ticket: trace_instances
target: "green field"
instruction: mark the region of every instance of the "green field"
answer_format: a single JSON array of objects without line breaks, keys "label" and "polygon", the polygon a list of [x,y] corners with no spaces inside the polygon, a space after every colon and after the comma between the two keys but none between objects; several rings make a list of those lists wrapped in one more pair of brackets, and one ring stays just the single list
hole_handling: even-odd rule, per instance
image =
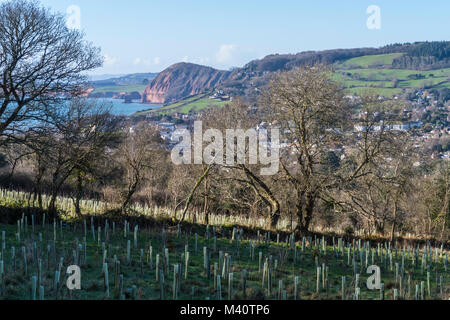
[{"label": "green field", "polygon": [[93,93],[97,93],[116,92],[129,92],[127,93],[133,92],[137,92],[141,93],[145,90],[146,86],[146,85],[141,84],[143,85],[133,85],[113,86],[106,86],[98,87],[94,89]]},{"label": "green field", "polygon": [[[370,91],[389,98],[403,93],[414,88],[436,89],[443,88],[450,88],[450,68],[425,71],[398,69],[388,69],[394,59],[402,55],[401,53],[367,56],[355,58],[336,64],[333,79],[339,82],[345,90],[347,94],[359,95],[369,90]],[[225,105],[230,102],[223,102],[212,100],[208,98],[210,93],[189,97],[172,104],[156,109],[140,112],[135,115],[151,114],[156,115],[169,115],[177,112],[184,114],[188,114],[192,112],[198,112],[209,107],[220,107]],[[145,86],[140,87],[138,86],[132,91],[143,91]],[[100,90],[107,91],[111,91],[113,87],[105,87]],[[419,75],[425,78],[419,79],[410,78],[415,75]],[[131,87],[123,87],[121,91],[130,91]],[[378,63],[381,67],[373,67]]]},{"label": "green field", "polygon": [[[157,226],[151,229],[132,223],[125,227],[123,220],[86,219],[86,223],[65,224],[58,221],[43,224],[43,218],[28,216],[19,220],[18,225],[0,225],[0,231],[4,231],[2,258],[4,272],[0,280],[0,298],[8,300],[27,300],[32,298],[50,300],[100,300],[109,299],[166,300],[245,299],[258,300],[285,299],[290,300],[339,299],[354,300],[356,292],[360,300],[379,300],[383,294],[381,290],[369,290],[366,285],[369,275],[366,271],[369,265],[378,265],[381,269],[381,280],[385,287],[384,296],[385,300],[400,299],[448,299],[450,292],[448,267],[444,265],[444,253],[434,248],[426,254],[411,247],[392,249],[384,243],[379,247],[368,242],[346,242],[342,239],[304,238],[295,240],[288,235],[262,234],[258,238],[256,232],[235,230],[173,227],[164,230]],[[66,268],[72,264],[81,268],[81,290],[69,291],[66,286]],[[61,273],[59,281],[55,283],[57,271]]]},{"label": "green field", "polygon": [[392,65],[394,59],[399,57],[403,55],[402,53],[395,53],[391,54],[373,55],[359,57],[350,59],[341,64],[345,68],[354,66],[360,67],[367,68],[372,65],[376,64],[387,65],[387,66]]},{"label": "green field", "polygon": [[[333,78],[341,83],[348,94],[359,94],[369,88],[378,94],[388,97],[400,94],[406,90],[416,88],[424,88],[428,89],[437,88],[446,88],[450,87],[450,68],[424,71],[399,69],[389,69],[385,68],[392,64],[393,59],[394,59],[402,54],[387,54],[385,55],[366,56],[350,59],[335,66],[335,72]],[[383,67],[378,68],[370,67],[379,62]],[[410,78],[415,75],[420,75],[425,78],[419,79]]]},{"label": "green field", "polygon": [[141,112],[135,114],[138,115],[148,114],[159,115],[167,115],[176,113],[187,114],[194,112],[198,112],[202,110],[206,109],[210,107],[220,107],[224,106],[230,102],[226,101],[218,101],[209,99],[209,94],[201,94],[184,99],[177,102],[160,108]]}]

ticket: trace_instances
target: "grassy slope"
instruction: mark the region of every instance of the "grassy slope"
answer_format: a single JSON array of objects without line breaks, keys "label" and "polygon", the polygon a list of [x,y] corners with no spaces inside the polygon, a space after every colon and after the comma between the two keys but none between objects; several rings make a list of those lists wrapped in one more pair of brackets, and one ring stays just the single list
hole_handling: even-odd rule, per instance
[{"label": "grassy slope", "polygon": [[374,55],[359,57],[350,59],[344,62],[345,67],[346,66],[358,66],[367,68],[372,65],[375,64],[391,65],[394,59],[403,55],[402,53],[393,53],[395,54],[390,54]]},{"label": "grassy slope", "polygon": [[[375,63],[381,63],[387,66],[391,64],[394,59],[402,54],[387,54],[385,55],[366,56],[350,59],[337,65],[334,78],[342,83],[348,93],[355,94],[361,93],[367,88],[371,88],[379,94],[389,97],[400,93],[404,90],[412,88],[421,88],[426,84],[428,88],[437,88],[450,87],[450,68],[426,71],[395,69],[376,68],[370,67]],[[419,74],[426,77],[423,79],[413,80],[408,78],[408,75]],[[393,86],[394,78],[398,80],[397,88]],[[360,79],[355,78],[359,76]]]},{"label": "grassy slope", "polygon": [[134,91],[141,93],[145,90],[146,86],[147,85],[124,85],[122,86],[105,86],[94,88],[96,89],[92,92],[95,93],[115,92],[136,92]]},{"label": "grassy slope", "polygon": [[[214,251],[214,240],[199,236],[197,250],[195,250],[195,237],[191,234],[185,234],[186,230],[181,230],[181,236],[168,232],[166,242],[169,253],[169,266],[165,275],[166,298],[170,300],[173,295],[172,287],[174,274],[174,264],[181,263],[184,273],[184,264],[181,256],[187,243],[190,256],[187,279],[182,275],[181,288],[179,299],[191,299],[200,300],[217,298],[214,286],[214,263],[219,263],[219,250],[232,256],[230,272],[234,273],[233,290],[233,298],[242,300],[243,294],[240,284],[242,270],[247,269],[247,297],[251,299],[276,299],[279,281],[283,279],[283,290],[287,290],[287,299],[291,301],[294,297],[294,277],[299,276],[299,298],[304,299],[341,299],[341,277],[346,276],[346,299],[351,300],[355,287],[352,262],[348,263],[347,248],[336,256],[331,245],[325,253],[320,245],[316,249],[307,244],[303,253],[301,241],[297,245],[297,259],[294,264],[294,249],[286,249],[284,244],[258,242],[253,236],[252,240],[255,246],[253,259],[250,253],[250,239],[244,234],[244,240],[239,243],[230,241],[230,235],[219,237]],[[31,290],[31,276],[37,274],[37,265],[33,251],[33,240],[37,245],[37,258],[42,260],[42,284],[45,289],[45,299],[53,299],[54,295],[53,287],[55,271],[60,258],[64,257],[61,280],[62,285],[66,283],[65,272],[67,266],[73,264],[73,250],[75,242],[83,243],[83,236],[87,239],[87,262],[81,261],[81,290],[72,292],[72,299],[95,300],[103,300],[105,293],[102,273],[103,259],[102,244],[105,240],[105,224],[101,225],[101,239],[98,239],[98,225],[94,226],[94,236],[89,221],[86,236],[83,230],[83,225],[72,225],[56,226],[56,239],[55,243],[53,223],[42,228],[40,221],[34,232],[29,224],[21,233],[21,242],[16,237],[17,225],[0,225],[0,231],[6,231],[6,249],[4,253],[5,273],[5,291],[2,298],[9,299],[29,299]],[[125,239],[123,230],[117,225],[114,233],[110,221],[109,232],[109,242],[106,243],[110,290],[110,299],[117,299],[118,295],[115,286],[114,255],[121,263],[120,273],[124,276],[123,292],[128,300],[133,284],[137,287],[138,299],[151,300],[160,298],[159,285],[155,278],[156,253],[163,257],[163,240],[161,230],[145,230],[139,227],[137,246],[134,246],[133,235],[134,225],[129,226],[131,232]],[[442,275],[444,297],[450,293],[449,273],[443,268],[443,258],[438,257],[430,267],[431,272],[431,296],[427,295],[427,273],[421,270],[421,257],[414,267],[409,254],[405,259],[405,281],[403,286],[406,295],[410,287],[410,299],[414,299],[415,286],[424,280],[426,299],[443,299],[438,293],[439,285],[434,274]],[[393,288],[399,288],[399,283],[395,281],[395,263],[402,264],[402,255],[400,249],[397,254],[393,253],[392,265],[382,257],[369,254],[368,265],[380,265],[382,281],[386,287],[386,299],[393,299]],[[263,272],[259,270],[258,253],[262,251],[263,263],[270,254],[273,259],[273,266],[278,259],[278,269],[273,274],[271,295],[267,289],[267,281],[262,285]],[[360,274],[361,299],[379,299],[380,291],[369,291],[366,286],[367,276],[365,258],[359,263],[359,254],[356,253],[356,272]],[[319,293],[316,292],[316,256],[319,267],[324,263],[328,266],[328,290],[321,283]],[[208,279],[203,264],[203,247],[207,247],[211,255],[211,278]],[[222,279],[222,298],[227,300],[228,281]],[[27,247],[27,273],[25,273],[21,246]],[[69,299],[68,292],[63,286],[58,299]],[[129,240],[131,248],[131,261],[127,264],[127,244]],[[16,249],[15,271],[11,253],[13,245]],[[53,242],[56,248],[47,255],[47,245],[53,248]],[[152,264],[148,255],[150,244],[152,248]],[[143,264],[140,263],[140,252],[143,248]],[[411,281],[408,287],[408,274],[411,274]],[[194,286],[194,297],[190,296]],[[38,240],[42,233],[42,243]],[[79,256],[85,256],[82,250]],[[350,257],[354,256],[351,250]],[[283,261],[279,260],[284,255]]]},{"label": "grassy slope", "polygon": [[[346,89],[346,93],[357,95],[362,93],[368,89],[386,97],[391,97],[395,95],[400,94],[405,90],[413,88],[420,88],[427,84],[427,88],[450,88],[450,68],[426,71],[378,68],[370,67],[376,64],[391,65],[394,59],[402,55],[401,53],[367,56],[350,59],[337,65],[333,78],[341,83]],[[139,113],[138,115],[149,113],[166,115],[178,112],[185,114],[191,112],[197,112],[211,106],[216,107],[222,107],[229,102],[221,102],[208,99],[207,95],[198,95],[181,100],[176,103],[156,109]],[[414,80],[408,78],[408,75],[420,74],[426,77],[424,79]],[[393,86],[394,79],[398,80],[397,87]],[[359,79],[354,78],[359,75]]]},{"label": "grassy slope", "polygon": [[203,94],[190,97],[182,100],[176,103],[161,107],[161,108],[146,111],[135,114],[137,115],[150,114],[159,115],[163,115],[172,114],[178,112],[183,114],[187,114],[191,112],[197,112],[205,109],[209,107],[221,107],[230,102],[217,101],[209,99],[209,94]]}]

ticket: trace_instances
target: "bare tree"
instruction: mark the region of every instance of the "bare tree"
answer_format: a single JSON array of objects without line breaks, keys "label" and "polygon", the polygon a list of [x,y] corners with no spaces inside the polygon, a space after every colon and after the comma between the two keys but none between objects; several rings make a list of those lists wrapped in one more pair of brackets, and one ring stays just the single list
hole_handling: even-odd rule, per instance
[{"label": "bare tree", "polygon": [[[381,125],[379,130],[373,130],[378,116],[371,117],[370,126],[364,126],[361,135],[352,134],[355,123],[352,118],[354,106],[344,98],[343,91],[338,84],[331,80],[329,70],[321,66],[302,67],[292,71],[279,74],[273,79],[263,97],[263,104],[268,119],[281,127],[283,134],[283,139],[288,143],[288,147],[282,154],[281,166],[285,177],[293,187],[296,205],[297,225],[297,231],[304,234],[308,232],[315,211],[321,201],[334,205],[336,201],[332,194],[332,190],[342,188],[367,174],[367,167],[378,155],[385,139],[385,125]],[[373,98],[366,101],[362,101],[359,107],[369,104],[378,105],[378,99]]]},{"label": "bare tree", "polygon": [[40,6],[36,1],[20,0],[3,2],[0,6],[0,137],[5,131],[19,130],[24,121],[36,119],[45,119],[47,110],[56,107],[58,101],[64,97],[78,95],[82,93],[85,88],[86,77],[85,72],[101,66],[103,62],[98,50],[83,39],[83,34],[76,30],[67,29],[64,16],[60,14],[55,14]]},{"label": "bare tree", "polygon": [[95,167],[105,156],[107,147],[115,144],[117,139],[113,124],[110,120],[109,110],[107,106],[82,99],[73,99],[69,107],[65,106],[61,106],[58,112],[51,114],[51,119],[54,125],[50,127],[51,131],[49,139],[39,140],[47,144],[41,149],[46,152],[44,156],[46,163],[46,168],[51,176],[51,197],[49,207],[49,211],[56,214],[56,199],[62,187],[70,177],[74,177],[76,181],[76,189],[75,204],[77,215],[81,214],[79,204],[80,200],[83,195],[83,181],[86,176],[93,173]]},{"label": "bare tree", "polygon": [[123,212],[127,211],[131,202],[132,198],[142,185],[145,180],[147,180],[150,172],[158,170],[158,166],[161,162],[166,161],[165,152],[160,135],[156,128],[149,126],[142,122],[135,127],[130,127],[128,135],[118,149],[118,161],[122,164],[124,173],[122,200],[121,208]]}]

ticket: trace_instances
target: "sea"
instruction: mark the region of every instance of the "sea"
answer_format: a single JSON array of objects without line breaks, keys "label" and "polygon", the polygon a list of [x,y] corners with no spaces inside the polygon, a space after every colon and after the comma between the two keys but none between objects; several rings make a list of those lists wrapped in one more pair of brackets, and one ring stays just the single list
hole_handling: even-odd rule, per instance
[{"label": "sea", "polygon": [[163,105],[149,104],[143,104],[138,100],[132,101],[132,103],[124,103],[124,100],[120,99],[112,99],[106,98],[104,99],[96,99],[96,101],[104,102],[111,105],[111,113],[115,115],[119,115],[128,116],[132,115],[138,112],[148,110],[160,108]]}]

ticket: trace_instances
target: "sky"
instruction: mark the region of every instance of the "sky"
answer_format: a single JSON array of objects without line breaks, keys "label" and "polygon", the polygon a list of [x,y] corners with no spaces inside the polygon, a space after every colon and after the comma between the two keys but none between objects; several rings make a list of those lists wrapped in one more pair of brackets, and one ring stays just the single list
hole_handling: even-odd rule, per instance
[{"label": "sky", "polygon": [[175,63],[183,61],[206,65],[221,69],[240,67],[252,60],[262,58],[269,54],[297,53],[302,51],[362,47],[379,47],[391,43],[442,40],[449,40],[450,20],[448,16],[450,9],[450,1],[446,0],[338,0],[274,0],[270,1],[262,0],[126,0],[40,0],[43,5],[66,15],[72,27],[79,28],[85,33],[86,39],[101,47],[105,62],[103,67],[96,70],[92,74],[126,74],[140,72],[158,72]]}]

